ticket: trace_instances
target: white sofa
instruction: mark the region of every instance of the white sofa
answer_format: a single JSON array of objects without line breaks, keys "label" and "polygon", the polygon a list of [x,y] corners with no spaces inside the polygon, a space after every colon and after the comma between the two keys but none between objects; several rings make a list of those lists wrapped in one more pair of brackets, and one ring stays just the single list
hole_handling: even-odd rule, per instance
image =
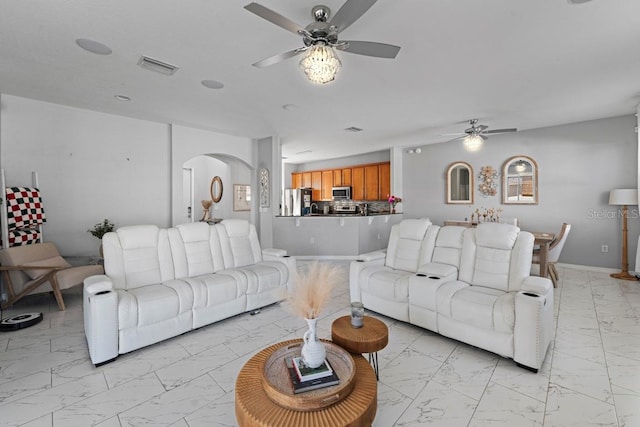
[{"label": "white sofa", "polygon": [[110,361],[119,355],[175,336],[226,318],[262,307],[284,299],[293,285],[296,272],[296,261],[282,250],[272,249],[261,250],[254,225],[245,220],[229,219],[213,226],[203,222],[179,225],[173,228],[161,229],[152,225],[126,226],[103,236],[104,264],[105,274],[89,277],[84,282],[84,316],[85,332],[92,362],[97,365]]},{"label": "white sofa", "polygon": [[514,360],[518,365],[535,372],[541,367],[553,334],[553,286],[549,279],[530,275],[534,235],[509,224],[484,223],[475,228],[433,225],[428,219],[407,219],[393,226],[386,252],[376,252],[363,255],[350,265],[350,296],[352,301],[361,301],[367,309],[416,325]]}]

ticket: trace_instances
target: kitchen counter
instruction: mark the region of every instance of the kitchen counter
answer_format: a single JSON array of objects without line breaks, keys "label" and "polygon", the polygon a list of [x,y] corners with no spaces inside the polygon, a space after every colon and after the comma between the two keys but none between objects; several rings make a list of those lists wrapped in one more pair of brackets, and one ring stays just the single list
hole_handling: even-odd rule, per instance
[{"label": "kitchen counter", "polygon": [[273,246],[287,250],[289,255],[301,257],[314,257],[323,256],[355,259],[359,254],[386,248],[391,227],[402,220],[403,214],[378,213],[365,216],[350,214],[315,214],[304,216],[277,216],[274,222]]}]

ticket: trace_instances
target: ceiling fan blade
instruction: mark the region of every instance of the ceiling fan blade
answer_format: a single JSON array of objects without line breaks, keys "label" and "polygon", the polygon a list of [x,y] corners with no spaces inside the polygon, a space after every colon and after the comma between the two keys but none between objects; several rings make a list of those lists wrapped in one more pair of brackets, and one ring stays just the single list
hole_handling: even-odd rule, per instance
[{"label": "ceiling fan blade", "polygon": [[358,41],[341,41],[341,44],[334,46],[338,49],[351,53],[375,57],[392,59],[396,57],[401,48],[398,46],[376,42]]},{"label": "ceiling fan blade", "polygon": [[501,129],[489,130],[482,133],[489,134],[503,133],[512,132],[516,132],[517,130],[517,128],[504,128],[506,129]]},{"label": "ceiling fan blade", "polygon": [[446,134],[442,134],[439,136],[466,136],[466,134],[464,133],[450,133]]},{"label": "ceiling fan blade", "polygon": [[474,128],[478,131],[483,131],[489,127],[485,125],[479,125]]},{"label": "ceiling fan blade", "polygon": [[295,56],[309,49],[309,47],[301,47],[279,54],[266,58],[257,62],[252,65],[258,68],[264,68]]},{"label": "ceiling fan blade", "polygon": [[336,27],[339,32],[343,31],[361,17],[377,0],[347,0],[343,5],[336,13],[328,24]]},{"label": "ceiling fan blade", "polygon": [[276,25],[296,34],[306,33],[305,28],[278,13],[266,7],[254,2],[244,5],[245,9]]}]

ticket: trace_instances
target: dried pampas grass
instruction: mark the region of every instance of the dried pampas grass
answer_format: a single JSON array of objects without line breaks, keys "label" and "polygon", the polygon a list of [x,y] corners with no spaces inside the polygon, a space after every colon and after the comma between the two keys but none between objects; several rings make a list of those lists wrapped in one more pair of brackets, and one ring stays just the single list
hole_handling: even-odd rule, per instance
[{"label": "dried pampas grass", "polygon": [[317,318],[320,312],[324,307],[331,295],[333,289],[344,277],[343,269],[331,264],[314,261],[305,272],[297,272],[294,290],[289,296],[288,301],[291,310],[296,314],[304,318],[312,319]]}]

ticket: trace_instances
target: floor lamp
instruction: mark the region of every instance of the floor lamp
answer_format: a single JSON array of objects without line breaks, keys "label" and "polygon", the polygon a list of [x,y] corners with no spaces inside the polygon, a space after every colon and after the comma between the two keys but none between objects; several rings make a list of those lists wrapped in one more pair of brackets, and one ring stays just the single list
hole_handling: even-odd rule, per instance
[{"label": "floor lamp", "polygon": [[622,217],[623,221],[622,230],[622,255],[621,272],[611,274],[611,277],[618,279],[638,281],[638,279],[634,276],[629,274],[628,269],[628,256],[627,233],[627,223],[628,211],[627,209],[629,205],[638,205],[638,190],[634,189],[615,189],[610,192],[609,205],[622,205]]}]

